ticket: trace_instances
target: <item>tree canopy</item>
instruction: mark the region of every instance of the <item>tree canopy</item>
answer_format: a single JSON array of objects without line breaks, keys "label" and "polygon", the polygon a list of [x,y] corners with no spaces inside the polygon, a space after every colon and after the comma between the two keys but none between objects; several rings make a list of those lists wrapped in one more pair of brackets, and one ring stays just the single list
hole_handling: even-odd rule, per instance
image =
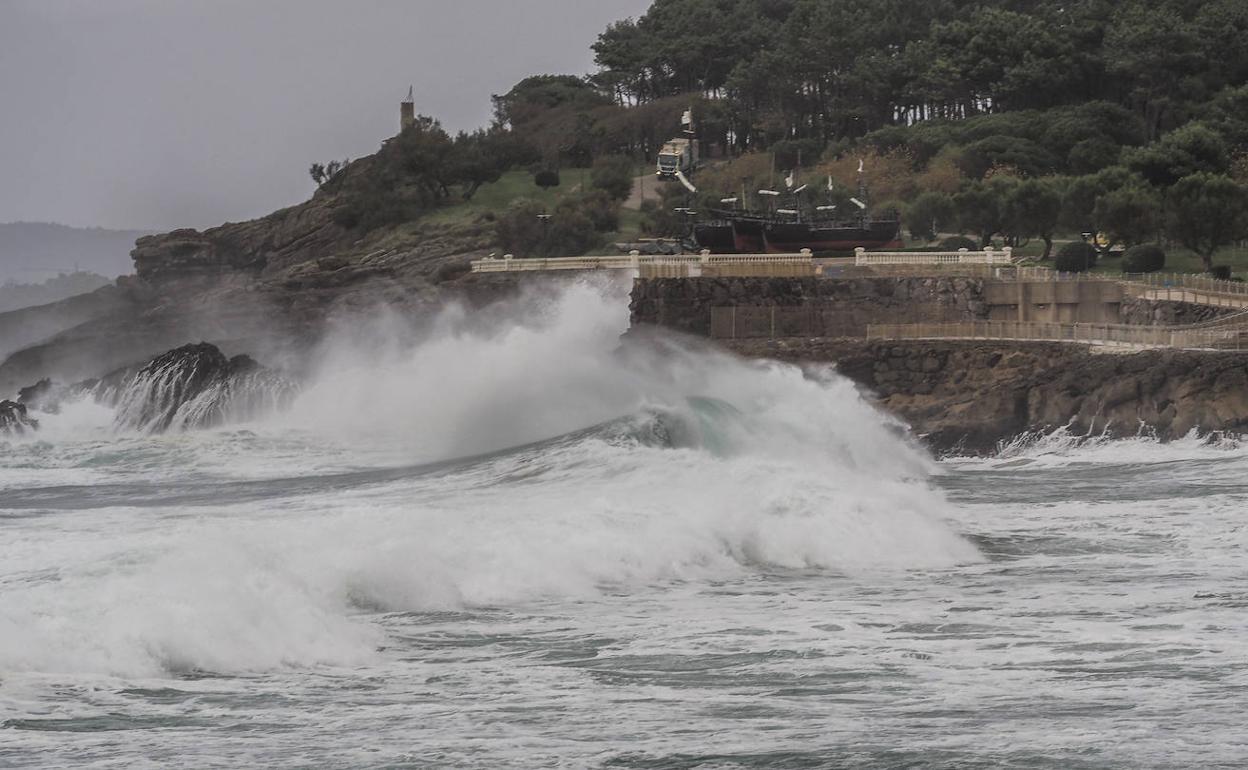
[{"label": "tree canopy", "polygon": [[[702,154],[731,159],[699,170],[698,192],[685,202],[702,210],[739,191],[774,187],[796,168],[810,197],[842,207],[856,193],[860,160],[873,201],[897,202],[913,235],[930,241],[949,228],[1015,244],[1040,237],[1049,257],[1056,232],[1098,232],[1126,246],[1165,235],[1202,254],[1239,236],[1233,227],[1186,220],[1196,216],[1248,221],[1248,201],[1230,192],[1248,182],[1248,4],[1239,0],[676,0],[654,0],[642,15],[610,24],[591,47],[599,70],[591,75],[537,74],[493,98],[494,122],[489,128],[452,137],[424,116],[384,147],[365,175],[317,163],[309,171],[325,193],[342,196],[341,223],[366,229],[466,197],[510,168],[527,167],[540,185],[558,184],[562,167],[594,168],[592,186],[619,200],[631,190],[631,169],[682,131],[681,114],[692,107]],[[659,208],[686,196],[674,187]]]},{"label": "tree canopy", "polygon": [[935,0],[919,3],[908,0],[655,0],[641,17],[616,22],[601,33],[593,48],[600,70],[592,82],[620,104],[638,104],[688,92],[729,100],[739,143],[766,142],[773,119],[789,137],[818,136],[826,140],[862,134],[889,125],[1102,102],[1118,104],[1138,117],[1147,138],[1154,138],[1201,113],[1204,104],[1225,89],[1242,85],[1248,74],[1248,7],[1237,0],[1084,0],[1075,3],[1050,0]]}]

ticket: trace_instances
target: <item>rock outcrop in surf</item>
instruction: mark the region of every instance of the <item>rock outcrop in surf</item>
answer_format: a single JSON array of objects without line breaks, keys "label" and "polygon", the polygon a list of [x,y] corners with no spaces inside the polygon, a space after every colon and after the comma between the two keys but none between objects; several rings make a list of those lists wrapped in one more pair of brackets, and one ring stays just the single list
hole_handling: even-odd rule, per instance
[{"label": "rock outcrop in surf", "polygon": [[229,358],[208,342],[183,346],[156,357],[140,368],[126,384],[117,399],[117,426],[149,433],[216,426],[224,423],[248,420],[283,406],[295,392],[295,385],[283,376],[260,365],[248,356],[241,355]]},{"label": "rock outcrop in surf", "polygon": [[9,400],[1,400],[0,405],[0,435],[22,435],[38,428],[38,422],[29,416],[27,407],[21,403]]},{"label": "rock outcrop in surf", "polygon": [[1143,434],[1163,440],[1179,439],[1190,433],[1248,435],[1248,355],[1224,351],[1148,350],[1127,354],[1097,353],[1083,346],[1044,342],[936,341],[928,340],[896,341],[813,339],[805,340],[737,340],[729,346],[746,356],[771,358],[798,363],[835,363],[837,371],[865,388],[880,407],[904,420],[937,453],[988,455],[1021,436],[1065,429],[1072,434],[1128,438]]}]

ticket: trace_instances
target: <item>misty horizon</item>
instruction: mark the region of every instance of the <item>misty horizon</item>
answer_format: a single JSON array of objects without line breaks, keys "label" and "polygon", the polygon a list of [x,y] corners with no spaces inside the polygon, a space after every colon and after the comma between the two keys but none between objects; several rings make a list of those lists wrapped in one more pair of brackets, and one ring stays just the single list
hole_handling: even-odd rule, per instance
[{"label": "misty horizon", "polygon": [[252,219],[307,199],[315,189],[307,170],[311,163],[369,155],[398,130],[398,103],[414,85],[417,112],[438,118],[450,132],[486,126],[492,115],[491,97],[531,74],[586,74],[594,70],[590,45],[610,21],[640,14],[648,4],[637,0],[606,4],[583,4],[568,0],[539,0],[519,6],[476,0],[453,4],[383,0],[348,5],[339,2],[278,0],[258,6],[237,0],[191,0],[174,6],[154,0],[116,0],[105,7],[64,0],[18,0],[0,7],[0,85],[8,97],[9,119],[0,124],[0,157],[8,182],[0,188],[0,222],[56,223],[81,228],[158,231]]}]

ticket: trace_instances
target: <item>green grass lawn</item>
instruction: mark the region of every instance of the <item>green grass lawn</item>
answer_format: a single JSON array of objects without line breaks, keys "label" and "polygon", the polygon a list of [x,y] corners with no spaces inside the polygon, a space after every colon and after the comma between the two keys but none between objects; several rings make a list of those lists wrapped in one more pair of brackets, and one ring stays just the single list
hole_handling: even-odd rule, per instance
[{"label": "green grass lawn", "polygon": [[582,177],[588,185],[589,169],[564,168],[560,171],[561,183],[558,187],[543,189],[534,184],[533,177],[527,170],[516,170],[505,172],[497,182],[482,185],[471,199],[440,208],[425,215],[421,220],[431,224],[460,224],[471,223],[488,212],[499,213],[518,198],[529,198],[552,208],[562,197],[575,194],[582,189]]},{"label": "green grass lawn", "polygon": [[[1161,272],[1198,274],[1204,272],[1203,263],[1198,255],[1178,245],[1172,245],[1166,249],[1166,264]],[[1214,256],[1212,264],[1230,266],[1233,277],[1248,278],[1248,245],[1234,245],[1220,249]],[[1123,272],[1122,265],[1123,252],[1119,251],[1100,259],[1092,272],[1113,274]],[[1058,247],[1055,243],[1055,252]]]},{"label": "green grass lawn", "polygon": [[[1179,245],[1171,245],[1166,250],[1166,265],[1162,272],[1183,273],[1200,273],[1205,272],[1200,257]],[[1214,254],[1213,265],[1228,265],[1234,276],[1248,279],[1248,243],[1225,247]],[[1122,256],[1123,252],[1119,251],[1098,261],[1092,272],[1111,274],[1122,272]],[[1032,239],[1024,245],[1013,250],[1015,255],[1037,259],[1042,255],[1044,247],[1043,240]],[[1054,255],[1064,243],[1077,240],[1077,238],[1068,235],[1055,238],[1053,250]]]}]

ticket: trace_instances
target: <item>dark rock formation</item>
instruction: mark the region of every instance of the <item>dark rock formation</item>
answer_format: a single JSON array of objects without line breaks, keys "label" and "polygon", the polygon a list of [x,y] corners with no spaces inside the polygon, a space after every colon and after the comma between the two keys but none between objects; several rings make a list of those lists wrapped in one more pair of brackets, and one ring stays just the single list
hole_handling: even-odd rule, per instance
[{"label": "dark rock formation", "polygon": [[212,344],[201,343],[177,348],[156,357],[139,369],[127,383],[117,399],[118,426],[149,432],[160,432],[170,429],[200,428],[257,417],[268,409],[280,408],[295,392],[294,385],[282,376],[263,367],[245,354],[228,358]]},{"label": "dark rock formation", "polygon": [[47,377],[32,385],[18,390],[18,402],[27,407],[47,412],[55,410],[63,394],[63,388],[55,384]]},{"label": "dark rock formation", "polygon": [[881,408],[902,418],[935,452],[991,453],[1003,442],[1029,432],[1046,432],[1066,425],[1074,433],[1130,437],[1146,431],[1163,440],[1179,438],[1192,431],[1248,433],[1248,353],[1153,350],[1129,354],[1097,353],[1084,346],[1055,343],[996,343],[965,341],[878,341],[813,339],[809,340],[741,340],[725,343],[741,354],[796,362],[828,362],[870,392]]},{"label": "dark rock formation", "polygon": [[193,229],[179,229],[166,234],[147,236],[138,239],[131,255],[134,260],[137,275],[147,282],[158,285],[174,278],[190,278],[202,276],[216,276],[233,271],[259,273],[267,263],[265,253],[247,243],[227,225],[202,233]]},{"label": "dark rock formation", "polygon": [[38,422],[28,416],[28,411],[26,405],[10,400],[2,400],[0,404],[0,435],[20,435],[38,429]]}]

